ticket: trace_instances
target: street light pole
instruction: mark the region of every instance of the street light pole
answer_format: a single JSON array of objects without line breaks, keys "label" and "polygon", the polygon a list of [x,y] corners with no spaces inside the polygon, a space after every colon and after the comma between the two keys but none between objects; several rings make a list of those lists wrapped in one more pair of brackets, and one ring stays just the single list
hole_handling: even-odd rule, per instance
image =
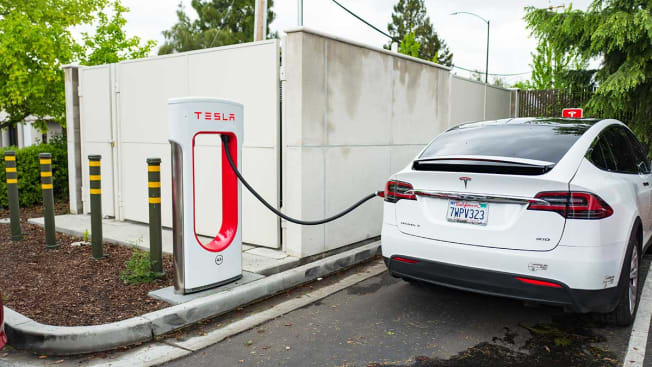
[{"label": "street light pole", "polygon": [[303,0],[297,0],[298,18],[298,26],[303,26]]},{"label": "street light pole", "polygon": [[474,13],[462,11],[460,12],[455,12],[450,14],[452,15],[465,14],[474,16],[480,19],[487,24],[487,37],[486,56],[485,79],[485,83],[488,83],[488,71],[489,49],[489,39],[490,21]]},{"label": "street light pole", "polygon": [[486,58],[485,77],[485,83],[489,84],[488,83],[488,70],[489,50],[489,35],[490,27],[490,23],[487,19],[487,39],[486,54]]}]

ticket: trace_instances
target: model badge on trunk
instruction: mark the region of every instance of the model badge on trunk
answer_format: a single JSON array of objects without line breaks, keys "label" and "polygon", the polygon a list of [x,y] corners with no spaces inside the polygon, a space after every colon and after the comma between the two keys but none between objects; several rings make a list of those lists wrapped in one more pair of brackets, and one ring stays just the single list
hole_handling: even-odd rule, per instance
[{"label": "model badge on trunk", "polygon": [[539,271],[544,271],[548,269],[548,265],[547,264],[533,263],[529,263],[528,266],[529,270],[534,272]]}]

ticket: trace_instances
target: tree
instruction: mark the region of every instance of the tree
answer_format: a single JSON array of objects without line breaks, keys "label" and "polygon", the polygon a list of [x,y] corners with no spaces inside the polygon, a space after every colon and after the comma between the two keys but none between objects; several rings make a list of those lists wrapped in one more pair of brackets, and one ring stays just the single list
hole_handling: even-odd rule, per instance
[{"label": "tree", "polygon": [[141,58],[148,56],[157,42],[150,40],[141,45],[140,38],[136,36],[128,38],[124,29],[126,22],[123,14],[130,10],[123,6],[119,0],[114,0],[111,5],[113,13],[113,17],[109,18],[106,11],[102,10],[97,13],[98,24],[94,34],[90,35],[86,32],[82,33],[83,42],[80,46],[80,63],[83,65],[97,65],[109,63],[116,63],[123,60]]},{"label": "tree", "polygon": [[62,122],[65,114],[63,73],[61,66],[75,61],[75,43],[68,28],[90,22],[94,11],[101,9],[105,0],[26,0],[22,1],[0,0],[0,111],[4,111],[7,115],[0,123],[0,128],[13,126],[31,115],[35,117],[39,126],[43,126],[49,121]]},{"label": "tree", "polygon": [[554,89],[563,89],[573,91],[591,89],[593,85],[589,74],[587,74],[588,61],[584,59],[579,55],[574,55],[566,51],[554,49],[546,39],[542,39],[537,46],[535,53],[531,53],[532,61],[530,65],[532,69],[531,76],[531,80],[517,82],[514,87],[522,89],[533,89],[537,90]]},{"label": "tree", "polygon": [[570,52],[579,55],[584,59],[601,58],[601,64],[593,77],[598,87],[595,93],[584,107],[588,114],[605,117],[627,117],[628,124],[646,144],[652,146],[652,71],[652,3],[648,0],[594,0],[587,11],[581,11],[568,7],[559,13],[527,6],[525,19],[534,36],[541,40],[546,40],[553,48]]},{"label": "tree", "polygon": [[492,82],[490,83],[496,87],[507,88],[507,84],[504,78],[496,77],[494,77]]},{"label": "tree", "polygon": [[[423,0],[399,0],[397,4],[393,7],[392,22],[388,24],[387,28],[389,33],[394,40],[404,40],[407,34],[414,33],[416,42],[420,44],[418,52],[418,57],[425,60],[437,62],[444,65],[452,66],[452,54],[449,50],[444,41],[440,39],[431,22],[427,15],[427,11]],[[384,47],[391,50],[391,42]]]},{"label": "tree", "polygon": [[[191,5],[198,15],[198,19],[191,21],[185,11],[182,3],[179,4],[177,11],[178,22],[170,29],[163,32],[165,43],[159,48],[159,55],[206,48],[253,41],[254,24],[255,0],[192,0]],[[273,38],[277,35],[269,33],[269,26],[275,18],[275,14],[272,10],[274,0],[268,0],[267,27],[268,37]]]},{"label": "tree", "polygon": [[411,33],[406,34],[399,45],[398,52],[410,56],[415,57],[419,57],[419,50],[421,46],[420,43],[415,40],[415,36],[414,32],[409,32]]},{"label": "tree", "polygon": [[[129,10],[121,6],[118,0],[111,3],[113,14],[111,20],[106,14],[107,0],[26,0],[22,1],[0,0],[0,111],[5,112],[7,117],[0,121],[0,128],[5,128],[24,121],[29,116],[35,117],[34,126],[42,131],[47,131],[47,122],[65,123],[65,98],[63,65],[79,62],[85,65],[92,65],[146,56],[154,45],[152,41],[148,41],[144,46],[140,46],[140,41],[137,37],[127,38],[123,29],[126,23],[123,14]],[[96,31],[93,36],[86,33],[82,33],[83,43],[79,44],[71,37],[70,28],[84,24],[92,24],[95,17],[99,18]]]},{"label": "tree", "polygon": [[485,83],[484,82],[484,73],[480,72],[479,70],[475,69],[472,73],[471,75],[471,79],[477,81]]}]

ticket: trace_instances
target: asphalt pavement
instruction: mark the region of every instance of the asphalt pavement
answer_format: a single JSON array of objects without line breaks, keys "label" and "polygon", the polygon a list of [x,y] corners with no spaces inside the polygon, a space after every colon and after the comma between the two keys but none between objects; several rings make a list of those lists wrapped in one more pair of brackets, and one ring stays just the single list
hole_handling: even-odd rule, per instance
[{"label": "asphalt pavement", "polygon": [[[630,334],[631,328],[619,328],[600,324],[590,316],[566,313],[559,308],[525,304],[520,301],[471,293],[432,285],[412,284],[384,273],[332,295],[309,306],[299,309],[181,359],[169,363],[164,366],[427,366],[622,366]],[[642,280],[645,278],[652,257],[649,253],[643,259]],[[648,345],[647,352],[649,357],[652,345]],[[647,364],[652,365],[652,360],[646,359]]]}]

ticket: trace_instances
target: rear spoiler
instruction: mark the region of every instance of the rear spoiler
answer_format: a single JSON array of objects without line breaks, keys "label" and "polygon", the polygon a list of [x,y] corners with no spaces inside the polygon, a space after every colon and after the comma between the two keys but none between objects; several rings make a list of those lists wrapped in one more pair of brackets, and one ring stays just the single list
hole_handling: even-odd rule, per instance
[{"label": "rear spoiler", "polygon": [[455,172],[480,173],[504,174],[519,175],[541,175],[550,171],[556,164],[548,162],[527,163],[521,160],[520,162],[507,160],[478,158],[457,158],[447,157],[445,158],[433,158],[417,160],[413,162],[412,169],[418,171],[432,171]]}]

